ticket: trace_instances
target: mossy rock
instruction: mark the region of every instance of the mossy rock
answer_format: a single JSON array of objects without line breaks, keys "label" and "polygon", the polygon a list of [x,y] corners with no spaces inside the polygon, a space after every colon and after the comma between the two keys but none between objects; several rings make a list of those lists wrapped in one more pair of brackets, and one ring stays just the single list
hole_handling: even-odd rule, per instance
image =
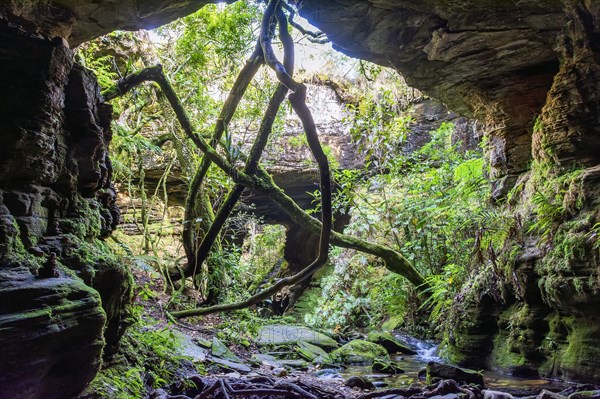
[{"label": "mossy rock", "polygon": [[332,352],[330,356],[336,362],[348,364],[359,363],[365,363],[372,364],[377,358],[385,359],[389,359],[388,353],[384,347],[375,343],[362,340],[353,340],[340,348]]},{"label": "mossy rock", "polygon": [[371,331],[368,335],[367,340],[374,343],[378,344],[382,346],[386,349],[389,354],[402,353],[408,355],[414,355],[417,353],[405,343],[393,336],[392,334],[384,332],[377,332]]},{"label": "mossy rock", "polygon": [[235,362],[239,362],[241,361],[237,355],[236,355],[216,337],[213,337],[211,348],[211,352],[214,357],[216,357],[228,360]]},{"label": "mossy rock", "polygon": [[568,399],[599,399],[600,397],[600,390],[593,390],[589,391],[584,391],[576,392],[568,396]]},{"label": "mossy rock", "polygon": [[451,379],[460,384],[475,384],[483,387],[484,385],[483,375],[479,372],[473,370],[461,368],[455,366],[433,362],[429,362],[426,367],[427,379],[427,383],[433,383],[436,378],[447,379]]},{"label": "mossy rock", "polygon": [[320,357],[324,359],[329,357],[327,353],[321,348],[317,346],[307,342],[303,341],[299,341],[297,347],[295,348],[297,353],[303,358],[311,362]]},{"label": "mossy rock", "polygon": [[283,325],[268,325],[261,328],[258,335],[257,342],[260,345],[268,345],[272,346],[279,345],[296,345],[298,342],[303,341],[325,348],[337,348],[339,345],[334,339],[326,335],[303,326]]},{"label": "mossy rock", "polygon": [[388,374],[401,374],[405,372],[400,366],[397,362],[381,359],[376,359],[372,366],[372,372],[378,372]]}]

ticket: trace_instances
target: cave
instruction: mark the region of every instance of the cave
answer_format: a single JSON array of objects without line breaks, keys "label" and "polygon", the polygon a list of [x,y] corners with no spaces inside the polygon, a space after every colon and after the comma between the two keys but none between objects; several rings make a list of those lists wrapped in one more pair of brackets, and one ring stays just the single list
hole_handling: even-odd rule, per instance
[{"label": "cave", "polygon": [[[118,352],[120,339],[128,324],[133,281],[125,266],[96,250],[117,226],[119,217],[108,149],[111,138],[112,107],[104,101],[94,74],[74,62],[73,47],[112,31],[153,28],[189,14],[212,2],[176,0],[132,1],[9,0],[0,5],[0,86],[2,90],[0,168],[0,398],[74,398],[94,378],[103,361]],[[532,200],[527,194],[548,182],[533,178],[544,165],[558,179],[578,167],[577,206],[570,209],[556,231],[588,237],[599,218],[600,178],[600,3],[593,0],[533,0],[510,2],[476,0],[343,0],[299,0],[291,2],[310,23],[327,34],[336,51],[398,70],[411,85],[461,115],[478,120],[486,143],[485,153],[494,187],[491,200],[501,206],[525,205]],[[580,239],[578,255],[568,259],[536,244],[539,237],[530,231],[520,231],[521,249],[511,269],[516,288],[506,301],[482,291],[478,301],[463,303],[465,316],[450,336],[449,359],[461,365],[477,368],[493,368],[560,379],[600,383],[600,291],[597,287],[600,263],[597,250],[589,240]],[[560,260],[566,269],[553,266]]]}]

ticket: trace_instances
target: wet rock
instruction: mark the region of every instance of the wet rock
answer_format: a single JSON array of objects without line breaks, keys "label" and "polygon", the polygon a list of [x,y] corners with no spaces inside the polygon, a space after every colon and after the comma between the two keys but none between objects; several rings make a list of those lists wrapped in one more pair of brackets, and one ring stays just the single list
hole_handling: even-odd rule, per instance
[{"label": "wet rock", "polygon": [[450,379],[462,384],[470,384],[472,383],[480,386],[484,386],[483,375],[475,370],[463,369],[455,366],[433,362],[429,362],[426,367],[427,371],[427,379],[432,380],[433,378]]},{"label": "wet rock", "polygon": [[299,341],[296,350],[299,355],[303,358],[311,362],[318,358],[321,358],[321,361],[328,358],[328,354],[321,348],[317,346],[304,341]]},{"label": "wet rock", "polygon": [[489,390],[482,390],[483,395],[483,399],[514,399],[514,396],[509,393],[499,391]]},{"label": "wet rock", "polygon": [[220,358],[212,357],[207,359],[212,363],[218,366],[222,370],[238,372],[244,374],[251,372],[252,370],[248,365],[238,362],[236,362]]},{"label": "wet rock", "polygon": [[304,341],[324,348],[336,348],[339,346],[337,342],[330,337],[326,335],[313,330],[307,327],[302,326],[282,325],[270,325],[262,327],[258,334],[257,343],[260,345],[292,345],[296,344],[300,341]]},{"label": "wet rock", "polygon": [[416,351],[408,346],[409,345],[393,336],[392,334],[383,332],[370,332],[367,337],[368,341],[376,343],[382,346],[386,349],[389,354],[402,353],[408,355],[415,355]]},{"label": "wet rock", "polygon": [[332,352],[330,355],[333,361],[347,364],[360,363],[367,363],[372,364],[377,358],[388,359],[389,356],[385,348],[380,345],[370,342],[362,340],[353,340]]},{"label": "wet rock", "polygon": [[352,376],[345,381],[344,384],[345,385],[351,388],[357,388],[367,390],[371,390],[375,389],[375,388],[374,384],[365,377],[363,376]]},{"label": "wet rock", "polygon": [[404,373],[404,371],[397,362],[378,359],[376,359],[373,363],[372,367],[372,371],[377,372],[388,374],[400,374]]},{"label": "wet rock", "polygon": [[236,355],[216,337],[213,337],[211,348],[211,352],[214,357],[216,357],[228,360],[235,362],[240,362],[240,358]]}]

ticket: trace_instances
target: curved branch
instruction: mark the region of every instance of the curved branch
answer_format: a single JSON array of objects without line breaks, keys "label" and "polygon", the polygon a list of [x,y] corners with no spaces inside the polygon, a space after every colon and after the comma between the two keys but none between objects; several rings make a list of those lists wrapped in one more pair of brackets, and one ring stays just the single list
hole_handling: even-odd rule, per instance
[{"label": "curved branch", "polygon": [[284,65],[276,57],[272,47],[270,26],[273,19],[280,10],[280,0],[270,0],[263,16],[259,38],[266,64],[272,68],[275,72],[279,81],[292,91],[296,90],[298,84],[291,76]]},{"label": "curved branch", "polygon": [[[213,221],[208,231],[204,236],[200,245],[188,258],[188,266],[185,270],[185,278],[195,275],[208,255],[223,226],[243,193],[245,186],[237,183],[228,194]],[[272,129],[278,111],[287,93],[287,89],[281,82],[277,87],[270,101],[260,126],[258,134],[246,162],[244,173],[251,175],[255,173]],[[279,6],[276,11],[276,16],[279,27],[279,35],[284,47],[284,62],[286,70],[292,75],[294,67],[294,43],[288,31],[287,18]],[[196,193],[191,192],[190,197],[195,198]],[[171,277],[176,278],[181,274],[176,274]],[[206,156],[204,161],[211,163]],[[261,48],[257,45],[257,52]],[[217,144],[212,142],[213,147]],[[186,202],[186,212],[188,207]]]},{"label": "curved branch", "polygon": [[[161,86],[187,136],[204,152],[206,157],[226,173],[237,183],[268,196],[284,211],[289,215],[294,222],[317,234],[318,234],[322,226],[321,222],[308,214],[301,208],[277,186],[266,170],[259,165],[255,176],[250,176],[237,170],[200,136],[194,133],[182,107],[172,88],[162,73],[160,65],[142,70],[121,80],[115,89],[115,93],[107,98],[112,99],[127,92],[140,83],[147,81],[155,81]],[[384,246],[334,232],[332,232],[331,243],[340,247],[353,249],[379,257],[384,261],[387,269],[406,278],[426,295],[427,286],[422,276],[402,254]]]},{"label": "curved branch", "polygon": [[[241,70],[227,98],[224,103],[214,129],[210,144],[214,149],[221,139],[251,81],[265,61],[264,60],[260,43],[257,42],[255,49],[249,59]],[[185,204],[183,233],[182,238],[188,264],[186,271],[186,275],[188,274],[187,269],[197,269],[195,241],[193,235],[194,230],[192,221],[195,219],[194,214],[194,208],[203,182],[212,162],[209,157],[204,156],[199,166],[189,189]]]},{"label": "curved branch", "polygon": [[[193,255],[193,263],[189,263],[184,273],[185,277],[189,277],[195,275],[200,266],[208,256],[211,248],[242,194],[246,186],[238,183],[231,189],[222,205],[216,215],[212,224],[207,232],[204,236],[200,245]],[[261,123],[258,135],[253,145],[244,170],[245,174],[252,175],[256,170],[258,163],[266,144],[278,111],[287,93],[287,89],[284,85],[279,84],[269,103],[269,105]],[[172,278],[178,277],[173,275]]]},{"label": "curved branch", "polygon": [[332,202],[330,170],[327,157],[323,151],[318,138],[318,134],[310,111],[306,105],[306,86],[300,83],[296,92],[290,95],[290,101],[294,110],[301,120],[305,130],[311,151],[319,167],[321,196],[321,211],[322,217],[319,247],[319,254],[313,262],[295,275],[281,279],[268,288],[241,302],[219,305],[211,307],[188,310],[170,313],[173,317],[180,318],[241,309],[254,305],[259,302],[278,292],[284,287],[297,284],[308,278],[327,263],[332,226]]},{"label": "curved branch", "polygon": [[282,7],[289,11],[288,23],[304,35],[308,37],[308,40],[314,43],[323,44],[330,42],[325,33],[321,31],[312,31],[305,28],[293,20],[297,12],[295,8],[285,3],[284,3]]}]

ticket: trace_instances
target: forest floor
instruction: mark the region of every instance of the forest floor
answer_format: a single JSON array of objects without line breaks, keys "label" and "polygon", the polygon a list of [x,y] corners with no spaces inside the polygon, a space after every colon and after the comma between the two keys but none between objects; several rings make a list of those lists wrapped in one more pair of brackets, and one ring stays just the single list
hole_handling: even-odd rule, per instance
[{"label": "forest floor", "polygon": [[[234,325],[240,321],[235,314],[213,314],[181,321],[172,319],[166,311],[172,301],[172,296],[166,292],[163,279],[154,271],[135,268],[133,272],[136,283],[136,291],[133,304],[141,310],[142,323],[147,323],[155,331],[169,331],[177,335],[183,356],[196,357],[196,364],[201,361],[204,367],[197,368],[198,373],[209,377],[224,378],[228,379],[251,378],[265,376],[279,382],[297,383],[301,382],[309,386],[315,386],[331,393],[331,398],[356,398],[369,391],[346,386],[342,378],[319,378],[313,374],[320,369],[311,365],[299,368],[286,367],[265,363],[258,363],[251,357],[264,351],[254,340],[250,339],[250,334],[241,336],[239,329],[223,327]],[[210,351],[200,345],[196,348],[189,348],[203,342],[211,342],[216,338],[223,342],[239,359],[241,364],[250,366],[252,371],[244,373],[219,365],[210,361]],[[201,302],[201,297],[197,290],[186,287],[184,294],[187,306]],[[228,337],[224,331],[233,331],[234,337]],[[264,323],[275,322],[268,319],[261,319]],[[191,370],[181,370],[189,375]]]}]

